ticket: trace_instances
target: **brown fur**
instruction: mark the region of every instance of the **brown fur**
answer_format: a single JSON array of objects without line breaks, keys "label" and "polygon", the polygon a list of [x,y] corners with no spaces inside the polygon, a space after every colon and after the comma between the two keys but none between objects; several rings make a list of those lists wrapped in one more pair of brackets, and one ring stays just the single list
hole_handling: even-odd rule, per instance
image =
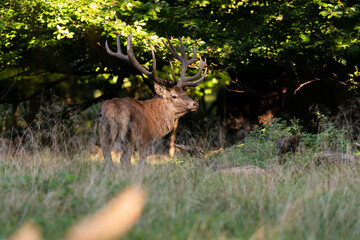
[{"label": "brown fur", "polygon": [[180,87],[176,86],[169,89],[165,89],[155,83],[155,90],[159,96],[149,100],[143,101],[138,101],[131,98],[125,98],[121,99],[117,98],[103,102],[101,106],[100,128],[99,129],[101,146],[106,163],[112,164],[111,149],[115,146],[119,147],[123,152],[120,160],[123,167],[127,168],[131,168],[131,156],[135,149],[138,149],[140,157],[139,164],[145,164],[147,155],[149,154],[149,145],[154,141],[163,137],[172,130],[175,121],[189,111],[197,111],[199,104],[186,95],[186,94]]}]

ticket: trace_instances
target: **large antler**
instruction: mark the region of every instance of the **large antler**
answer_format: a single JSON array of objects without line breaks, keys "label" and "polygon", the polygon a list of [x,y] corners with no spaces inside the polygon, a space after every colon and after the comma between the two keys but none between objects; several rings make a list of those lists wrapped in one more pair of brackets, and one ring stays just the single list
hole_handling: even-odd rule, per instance
[{"label": "large antler", "polygon": [[204,62],[200,57],[200,66],[198,72],[193,76],[189,77],[185,77],[185,74],[189,65],[193,63],[196,59],[197,52],[195,47],[193,43],[192,45],[193,49],[193,55],[191,59],[189,60],[187,59],[185,51],[185,48],[182,42],[181,38],[179,38],[180,43],[179,47],[181,54],[180,56],[171,42],[168,36],[166,36],[168,42],[168,46],[163,40],[163,42],[167,48],[172,54],[175,58],[181,62],[182,67],[179,81],[177,81],[176,76],[175,76],[171,62],[170,63],[171,65],[172,75],[178,87],[198,86],[203,80],[206,77],[207,69],[206,67],[204,73],[199,79],[197,79],[200,75],[206,63],[206,58]]},{"label": "large antler", "polygon": [[150,72],[142,66],[141,65],[137,60],[134,53],[132,45],[132,33],[130,33],[127,38],[127,53],[128,55],[123,54],[121,50],[121,46],[120,42],[119,33],[117,36],[117,51],[116,53],[110,50],[110,49],[106,40],[105,45],[105,47],[108,53],[113,56],[117,57],[122,60],[126,61],[132,64],[135,68],[148,77],[153,79],[158,83],[166,87],[171,87],[175,84],[169,81],[156,76],[156,61],[155,54],[151,45],[151,49],[153,60],[153,72]]},{"label": "large antler", "polygon": [[184,46],[180,38],[180,43],[179,47],[181,52],[181,56],[179,55],[168,37],[167,38],[169,45],[164,42],[165,45],[175,58],[181,62],[182,66],[180,80],[178,81],[174,73],[173,67],[170,61],[172,74],[174,81],[170,81],[168,75],[166,80],[156,76],[156,60],[152,45],[151,49],[153,61],[152,72],[150,72],[142,66],[137,60],[134,53],[132,45],[132,33],[130,33],[127,38],[127,55],[122,53],[119,35],[118,33],[117,38],[117,52],[111,51],[106,40],[105,47],[108,53],[113,56],[117,57],[122,60],[126,61],[132,64],[135,68],[148,77],[153,79],[158,83],[166,87],[170,88],[176,85],[179,87],[198,86],[205,77],[207,72],[207,68],[205,68],[205,72],[200,78],[195,81],[192,81],[199,77],[207,61],[203,61],[200,56],[200,67],[198,73],[191,77],[185,77],[185,74],[188,67],[191,64],[196,60],[196,50],[193,44],[193,57],[189,60],[187,60]]}]

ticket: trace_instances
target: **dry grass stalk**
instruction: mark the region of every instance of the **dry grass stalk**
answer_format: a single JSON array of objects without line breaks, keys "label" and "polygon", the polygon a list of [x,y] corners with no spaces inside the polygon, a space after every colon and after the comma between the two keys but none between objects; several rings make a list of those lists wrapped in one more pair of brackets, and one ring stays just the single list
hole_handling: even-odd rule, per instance
[{"label": "dry grass stalk", "polygon": [[265,239],[264,228],[264,226],[261,226],[250,238],[249,240],[260,240]]},{"label": "dry grass stalk", "polygon": [[10,240],[40,240],[42,239],[41,235],[41,231],[38,226],[31,222],[27,222],[11,236],[7,239]]},{"label": "dry grass stalk", "polygon": [[246,175],[253,174],[261,174],[265,173],[265,170],[261,168],[256,166],[251,166],[252,165],[248,166],[244,166],[232,167],[224,169],[222,169],[219,171],[223,174],[242,174]]},{"label": "dry grass stalk", "polygon": [[286,206],[286,207],[282,216],[280,220],[280,224],[287,222],[289,219],[294,218],[294,217],[299,209],[299,205],[305,201],[306,200],[314,197],[324,192],[323,191],[322,189],[317,189],[313,191],[311,191],[309,192],[295,200],[294,202]]},{"label": "dry grass stalk", "polygon": [[116,239],[122,236],[124,236],[137,221],[140,217],[145,201],[145,193],[138,187],[130,187],[122,192],[96,213],[88,218],[77,224],[70,230],[65,238],[67,240],[105,240]]},{"label": "dry grass stalk", "polygon": [[290,220],[294,220],[299,210],[299,205],[305,201],[306,200],[314,197],[324,192],[322,191],[324,190],[317,189],[313,191],[311,191],[300,197],[286,207],[280,219],[280,223],[271,228],[267,228],[267,232],[269,235],[265,237],[265,227],[264,225],[259,228],[250,238],[250,240],[272,239],[278,230],[284,228],[284,224],[285,226]]}]

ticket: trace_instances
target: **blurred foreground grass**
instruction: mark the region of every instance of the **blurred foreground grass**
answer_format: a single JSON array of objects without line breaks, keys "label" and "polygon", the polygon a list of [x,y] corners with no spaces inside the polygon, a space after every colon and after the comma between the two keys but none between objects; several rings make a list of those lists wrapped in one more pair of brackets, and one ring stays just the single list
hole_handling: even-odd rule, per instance
[{"label": "blurred foreground grass", "polygon": [[300,168],[289,165],[282,166],[276,165],[270,171],[247,174],[222,173],[194,164],[195,159],[183,164],[148,165],[143,171],[136,169],[129,173],[119,169],[106,172],[99,162],[87,161],[85,156],[72,159],[62,159],[45,152],[31,157],[27,156],[11,158],[0,158],[0,239],[8,236],[28,220],[34,221],[42,227],[45,239],[60,239],[72,225],[84,217],[93,213],[100,208],[110,199],[127,186],[141,184],[147,190],[147,198],[144,211],[138,223],[129,233],[127,239],[250,239],[255,234],[270,239],[360,239],[360,168],[356,165],[343,164],[310,168]]}]

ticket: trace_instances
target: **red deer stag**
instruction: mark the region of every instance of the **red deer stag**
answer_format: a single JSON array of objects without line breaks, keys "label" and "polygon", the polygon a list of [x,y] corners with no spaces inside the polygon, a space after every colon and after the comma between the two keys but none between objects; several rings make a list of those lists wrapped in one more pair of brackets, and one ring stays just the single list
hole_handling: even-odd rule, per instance
[{"label": "red deer stag", "polygon": [[132,33],[127,38],[127,55],[122,53],[118,34],[117,39],[117,52],[111,51],[106,40],[105,46],[108,53],[129,63],[146,76],[154,80],[154,87],[158,96],[146,101],[138,101],[131,98],[115,98],[111,100],[104,101],[101,106],[101,115],[99,125],[100,140],[105,162],[105,164],[113,164],[111,156],[111,149],[115,146],[123,151],[120,161],[123,167],[127,169],[131,168],[131,156],[136,148],[139,152],[139,164],[144,166],[149,151],[150,143],[163,137],[171,131],[176,120],[188,112],[198,110],[199,104],[188,96],[183,89],[185,87],[197,86],[202,82],[208,72],[206,67],[203,75],[201,75],[206,63],[200,58],[200,64],[198,72],[194,76],[186,77],[187,68],[196,60],[196,50],[193,44],[193,55],[191,59],[187,59],[184,46],[180,37],[179,54],[167,36],[168,45],[163,41],[167,48],[176,59],[180,61],[182,66],[179,80],[178,81],[170,61],[173,80],[160,78],[156,74],[156,63],[155,54],[151,45],[151,49],[153,61],[152,73],[145,69],[136,59],[132,46]]}]

